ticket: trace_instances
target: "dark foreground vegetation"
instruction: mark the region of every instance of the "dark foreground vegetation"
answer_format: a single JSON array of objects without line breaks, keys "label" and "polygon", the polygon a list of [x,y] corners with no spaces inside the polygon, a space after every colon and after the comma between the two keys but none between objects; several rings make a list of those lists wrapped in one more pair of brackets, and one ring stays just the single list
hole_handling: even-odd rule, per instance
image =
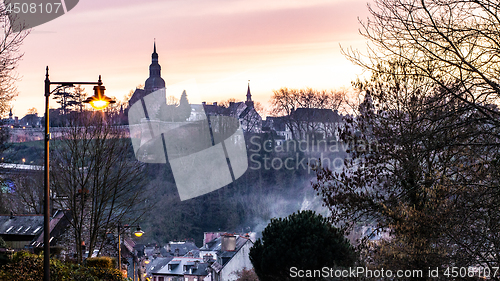
[{"label": "dark foreground vegetation", "polygon": [[[56,259],[51,259],[50,264],[51,280],[56,281],[70,280],[87,281],[120,281],[125,280],[122,275],[114,266],[110,258],[99,258],[94,261],[93,259],[87,259],[86,266],[68,262],[63,262]],[[5,281],[10,280],[41,281],[43,277],[43,254],[37,255],[26,252],[16,252],[11,259],[7,260],[6,264],[0,266],[0,280]]]}]

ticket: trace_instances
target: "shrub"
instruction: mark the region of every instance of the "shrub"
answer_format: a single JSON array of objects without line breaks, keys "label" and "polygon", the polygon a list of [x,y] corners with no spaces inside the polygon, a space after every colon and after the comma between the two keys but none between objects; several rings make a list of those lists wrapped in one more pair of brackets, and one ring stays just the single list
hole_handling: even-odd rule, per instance
[{"label": "shrub", "polygon": [[86,261],[86,265],[89,267],[100,268],[104,268],[111,269],[115,268],[115,263],[113,259],[109,257],[95,257],[91,258],[88,258]]},{"label": "shrub", "polygon": [[[124,281],[122,274],[118,270],[113,268],[87,267],[77,264],[65,263],[56,259],[51,259],[50,264],[51,281],[65,281],[69,280],[82,281]],[[43,256],[31,254],[27,252],[16,252],[9,264],[0,267],[0,281],[8,280],[41,281],[43,277]],[[113,265],[113,262],[111,258],[107,258],[108,262],[95,262],[101,264]]]}]

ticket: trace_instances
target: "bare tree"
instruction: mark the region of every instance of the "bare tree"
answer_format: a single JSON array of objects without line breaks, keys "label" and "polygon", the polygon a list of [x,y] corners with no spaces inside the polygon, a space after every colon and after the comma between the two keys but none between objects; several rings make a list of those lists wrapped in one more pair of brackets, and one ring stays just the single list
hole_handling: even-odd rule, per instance
[{"label": "bare tree", "polygon": [[[492,216],[498,215],[497,205],[487,203],[498,200],[493,183],[496,176],[484,168],[493,166],[490,161],[498,156],[499,149],[494,140],[495,128],[486,127],[481,114],[471,105],[449,94],[447,90],[439,87],[431,88],[414,76],[385,75],[374,75],[373,80],[360,85],[366,96],[355,116],[347,117],[340,137],[349,154],[341,170],[319,169],[317,181],[313,186],[322,196],[325,204],[332,211],[331,220],[350,230],[357,224],[372,224],[375,234],[387,233],[391,239],[381,239],[375,247],[369,247],[367,262],[376,267],[414,269],[448,265],[463,266],[470,264],[485,266],[498,265],[496,224],[492,222]],[[396,63],[392,67],[403,67]],[[371,244],[362,243],[365,247]]]},{"label": "bare tree", "polygon": [[[499,153],[499,125],[498,120],[500,43],[499,20],[500,5],[498,1],[478,0],[453,1],[427,0],[375,0],[375,8],[368,7],[372,17],[362,24],[361,34],[369,41],[367,53],[351,50],[343,50],[350,60],[372,72],[369,81],[357,82],[357,86],[366,93],[366,100],[356,117],[347,119],[341,140],[355,144],[360,142],[366,146],[350,145],[350,158],[342,171],[320,170],[316,187],[322,194],[327,205],[332,211],[332,219],[343,223],[372,222],[391,234],[391,240],[382,242],[372,257],[387,265],[410,268],[422,267],[433,264],[465,266],[472,264],[491,268],[500,264],[498,230],[500,226],[493,217],[498,217]],[[377,150],[369,150],[366,145],[370,142],[376,142]]]},{"label": "bare tree", "polygon": [[[366,22],[362,22],[361,35],[370,42],[366,53],[351,49],[342,50],[351,61],[375,73],[383,73],[404,76],[414,75],[424,82],[440,86],[446,93],[472,105],[492,123],[498,124],[498,113],[485,105],[495,103],[500,96],[500,2],[490,0],[375,0],[375,8],[368,7],[371,16]],[[389,61],[398,61],[406,66],[403,68],[392,68]]]},{"label": "bare tree", "polygon": [[31,107],[33,108],[28,109],[27,113],[28,115],[32,114],[34,115],[38,114],[38,112],[36,108],[35,107]]},{"label": "bare tree", "polygon": [[[274,91],[271,100],[271,108],[270,112],[275,116],[284,116],[287,126],[291,132],[294,139],[305,133],[304,130],[304,124],[293,118],[293,115],[296,110],[300,108],[309,108],[338,110],[345,100],[346,95],[345,91],[328,91],[324,90],[320,91],[309,88],[305,89],[293,89],[283,88]],[[312,124],[308,124],[306,129],[310,128]]]},{"label": "bare tree", "polygon": [[19,61],[22,58],[23,54],[19,52],[23,41],[29,33],[29,31],[16,32],[16,25],[23,24],[16,21],[16,19],[13,15],[9,20],[9,14],[6,10],[5,4],[0,7],[0,21],[3,31],[0,35],[0,113],[4,113],[8,111],[9,107],[9,104],[16,95],[16,88],[14,83],[16,79],[15,70]]},{"label": "bare tree", "polygon": [[43,174],[42,170],[36,170],[28,174],[21,174],[13,176],[12,179],[15,184],[16,189],[15,192],[15,199],[22,208],[23,209],[18,210],[18,213],[26,213],[43,214]]},{"label": "bare tree", "polygon": [[235,103],[237,102],[236,98],[230,98],[226,100],[223,100],[217,103],[217,105],[221,107],[227,108],[232,104],[230,103]]},{"label": "bare tree", "polygon": [[93,115],[80,115],[79,119],[71,120],[71,125],[63,135],[61,139],[54,142],[52,173],[51,177],[56,194],[64,198],[61,203],[67,209],[71,210],[71,224],[76,244],[79,261],[81,261],[82,253],[81,242],[85,240],[89,252],[102,247],[105,240],[105,234],[113,231],[120,220],[125,216],[134,216],[133,211],[140,208],[139,203],[145,194],[143,175],[144,165],[133,158],[133,153],[130,142],[126,137],[126,132],[120,127],[111,126],[102,119],[104,115],[97,113]]}]

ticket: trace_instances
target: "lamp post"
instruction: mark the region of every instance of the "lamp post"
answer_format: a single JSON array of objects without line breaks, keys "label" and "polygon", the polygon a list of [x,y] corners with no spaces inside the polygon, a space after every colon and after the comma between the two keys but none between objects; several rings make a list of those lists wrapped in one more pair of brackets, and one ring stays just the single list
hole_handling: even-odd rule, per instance
[{"label": "lamp post", "polygon": [[[45,106],[45,145],[44,178],[44,255],[44,281],[50,281],[50,193],[49,174],[50,170],[49,161],[49,144],[50,140],[49,121],[49,99],[50,95],[61,88],[72,87],[76,84],[79,85],[98,85],[94,87],[94,95],[92,100],[87,99],[85,102],[90,103],[95,108],[101,110],[114,101],[104,95],[105,88],[102,84],[100,75],[97,82],[52,82],[49,80],[48,67],[47,65],[44,84]],[[97,101],[100,96],[101,101],[97,107],[94,101]],[[51,91],[51,85],[58,85],[55,89]]]},{"label": "lamp post", "polygon": [[[122,229],[129,229],[133,227],[137,227],[136,232],[135,230],[134,234],[136,237],[141,237],[144,233],[144,231],[142,231],[139,225],[126,225],[122,226],[120,221],[119,223],[118,221],[118,268],[121,273],[122,268],[121,253],[121,233]],[[134,281],[135,279],[135,268],[134,270]],[[135,265],[135,260],[134,262],[134,267]]]}]

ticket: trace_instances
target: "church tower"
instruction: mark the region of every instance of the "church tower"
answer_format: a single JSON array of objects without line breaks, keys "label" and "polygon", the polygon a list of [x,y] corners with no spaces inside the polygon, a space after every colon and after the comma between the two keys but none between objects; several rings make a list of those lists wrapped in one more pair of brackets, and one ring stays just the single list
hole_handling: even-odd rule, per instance
[{"label": "church tower", "polygon": [[147,95],[148,94],[161,88],[165,88],[165,82],[161,77],[161,67],[158,62],[158,55],[156,51],[156,44],[154,41],[154,49],[152,55],[152,61],[149,67],[149,70],[150,74],[148,79],[146,80],[144,89]]},{"label": "church tower", "polygon": [[[152,60],[149,69],[149,78],[145,82],[144,89],[136,89],[133,94],[129,101],[129,108],[133,104],[151,93],[161,89],[165,89],[165,81],[161,77],[161,66],[159,65],[158,54],[156,51],[156,43],[154,42],[153,52],[151,56]],[[166,97],[161,96],[161,100],[158,100],[158,104],[166,103]]]}]

